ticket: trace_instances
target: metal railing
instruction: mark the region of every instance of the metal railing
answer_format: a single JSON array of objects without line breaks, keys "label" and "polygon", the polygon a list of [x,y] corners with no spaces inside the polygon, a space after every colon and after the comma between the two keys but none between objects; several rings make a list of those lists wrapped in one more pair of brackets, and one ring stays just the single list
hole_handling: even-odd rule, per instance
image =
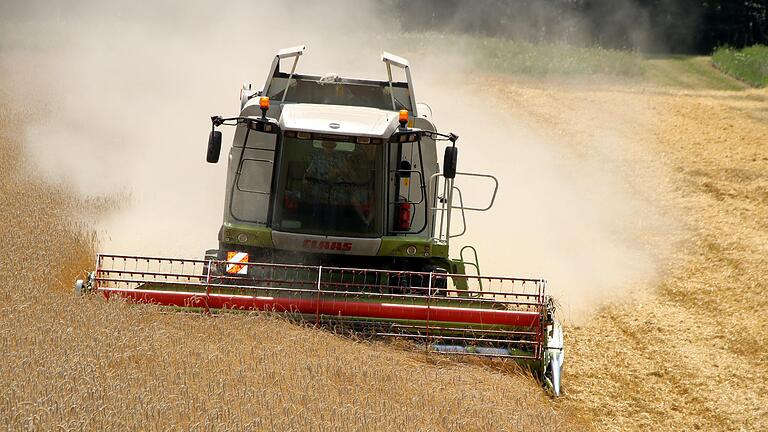
[{"label": "metal railing", "polygon": [[[465,206],[461,190],[453,184],[455,179],[449,178],[445,178],[442,173],[436,173],[431,176],[429,180],[429,188],[433,193],[431,202],[435,204],[430,209],[431,214],[432,240],[441,243],[448,244],[451,238],[458,237],[465,234],[467,230],[465,211],[474,211],[483,212],[489,210],[495,202],[499,185],[498,180],[494,175],[462,172],[457,172],[456,176],[483,178],[487,178],[492,180],[494,184],[493,192],[489,203],[484,207],[479,207]],[[451,216],[453,208],[461,211],[462,225],[462,231],[457,234],[451,234]],[[453,204],[453,196],[455,191],[458,195],[459,205],[457,206]],[[442,177],[442,187],[440,180]]]}]

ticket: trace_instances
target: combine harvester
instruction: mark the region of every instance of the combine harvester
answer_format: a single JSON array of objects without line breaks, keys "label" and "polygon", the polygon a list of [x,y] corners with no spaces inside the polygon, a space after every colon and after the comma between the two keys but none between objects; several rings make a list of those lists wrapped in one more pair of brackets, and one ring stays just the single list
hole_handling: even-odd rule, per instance
[{"label": "combine harvester", "polygon": [[[134,301],[201,310],[258,310],[282,312],[322,326],[365,335],[409,339],[425,350],[457,355],[470,355],[516,359],[538,373],[545,386],[558,396],[563,358],[563,333],[542,279],[481,276],[474,247],[462,247],[457,260],[449,258],[449,242],[466,231],[465,211],[488,211],[495,199],[498,183],[492,175],[457,172],[457,135],[438,133],[425,106],[416,102],[408,61],[384,52],[387,81],[297,74],[296,67],[304,46],[278,51],[263,89],[254,92],[248,84],[241,92],[241,113],[235,118],[212,117],[206,161],[217,164],[221,148],[221,125],[235,126],[234,140],[229,153],[224,216],[217,249],[207,251],[203,260],[98,254],[95,271],[75,285],[78,292],[98,292],[108,298],[116,296]],[[494,187],[488,206],[465,206],[456,178],[473,177]],[[460,233],[451,231],[454,212],[462,218]],[[393,80],[393,69],[402,69],[405,81]],[[438,160],[438,147],[445,148],[441,172]],[[280,69],[282,61],[291,64],[289,73]]]}]

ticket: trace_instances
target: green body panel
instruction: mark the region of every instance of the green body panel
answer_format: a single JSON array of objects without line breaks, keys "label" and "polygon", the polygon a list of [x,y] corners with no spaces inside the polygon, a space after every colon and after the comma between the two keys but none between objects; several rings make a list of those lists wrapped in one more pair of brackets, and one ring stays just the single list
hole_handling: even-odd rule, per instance
[{"label": "green body panel", "polygon": [[[385,236],[381,238],[382,242],[377,256],[400,257],[409,257],[422,258],[439,257],[448,258],[448,245],[437,244],[430,239],[426,239],[421,237],[409,236]],[[417,250],[416,254],[410,255],[405,251],[410,245],[416,246]]]},{"label": "green body panel", "polygon": [[[463,275],[466,274],[465,265],[464,261],[457,259],[450,259],[449,262],[449,272],[453,274],[459,274]],[[468,290],[468,283],[466,278],[458,278],[454,277],[452,280],[456,289],[459,290]]]},{"label": "green body panel", "polygon": [[[272,229],[267,227],[254,225],[247,223],[225,222],[221,229],[220,240],[226,243],[239,244],[255,247],[269,248],[273,248],[272,235]],[[242,242],[238,237],[243,233],[246,237],[246,241]]]}]

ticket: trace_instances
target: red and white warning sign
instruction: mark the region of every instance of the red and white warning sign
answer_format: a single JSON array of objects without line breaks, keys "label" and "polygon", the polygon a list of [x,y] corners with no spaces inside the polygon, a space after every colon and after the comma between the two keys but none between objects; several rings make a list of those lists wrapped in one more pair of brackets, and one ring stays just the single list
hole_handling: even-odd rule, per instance
[{"label": "red and white warning sign", "polygon": [[243,252],[239,252],[227,251],[227,259],[226,272],[232,274],[247,275],[248,254]]}]

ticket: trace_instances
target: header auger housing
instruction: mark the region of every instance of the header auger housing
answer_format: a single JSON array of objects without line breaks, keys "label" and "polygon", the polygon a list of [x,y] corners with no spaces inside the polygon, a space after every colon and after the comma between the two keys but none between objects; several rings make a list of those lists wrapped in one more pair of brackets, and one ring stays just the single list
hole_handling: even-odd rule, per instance
[{"label": "header auger housing", "polygon": [[[223,223],[219,231],[218,248],[207,251],[203,260],[98,254],[95,271],[75,285],[78,292],[91,291],[141,302],[198,310],[255,310],[280,312],[323,326],[374,336],[410,339],[423,349],[448,354],[511,358],[537,370],[544,384],[559,396],[563,335],[543,279],[481,276],[475,249],[465,245],[458,259],[449,258],[449,241],[467,231],[464,212],[490,210],[499,184],[492,175],[457,171],[458,135],[439,133],[429,117],[419,114],[407,60],[386,53],[381,57],[387,68],[387,80],[349,79],[331,73],[321,76],[296,73],[296,67],[304,46],[278,51],[264,87],[255,91],[248,85],[242,87],[239,116],[230,117],[212,116],[206,160],[218,163],[222,138],[219,126],[235,126],[234,140],[229,151]],[[473,177],[488,181],[494,190],[487,205],[478,207],[465,206],[456,178]],[[451,216],[457,211],[463,221],[460,233],[451,231]],[[406,79],[397,82],[392,67],[401,69]],[[474,261],[464,260],[464,250],[473,251]],[[283,61],[291,62],[290,72],[280,70]],[[443,148],[442,171],[438,159],[438,147]]]}]

